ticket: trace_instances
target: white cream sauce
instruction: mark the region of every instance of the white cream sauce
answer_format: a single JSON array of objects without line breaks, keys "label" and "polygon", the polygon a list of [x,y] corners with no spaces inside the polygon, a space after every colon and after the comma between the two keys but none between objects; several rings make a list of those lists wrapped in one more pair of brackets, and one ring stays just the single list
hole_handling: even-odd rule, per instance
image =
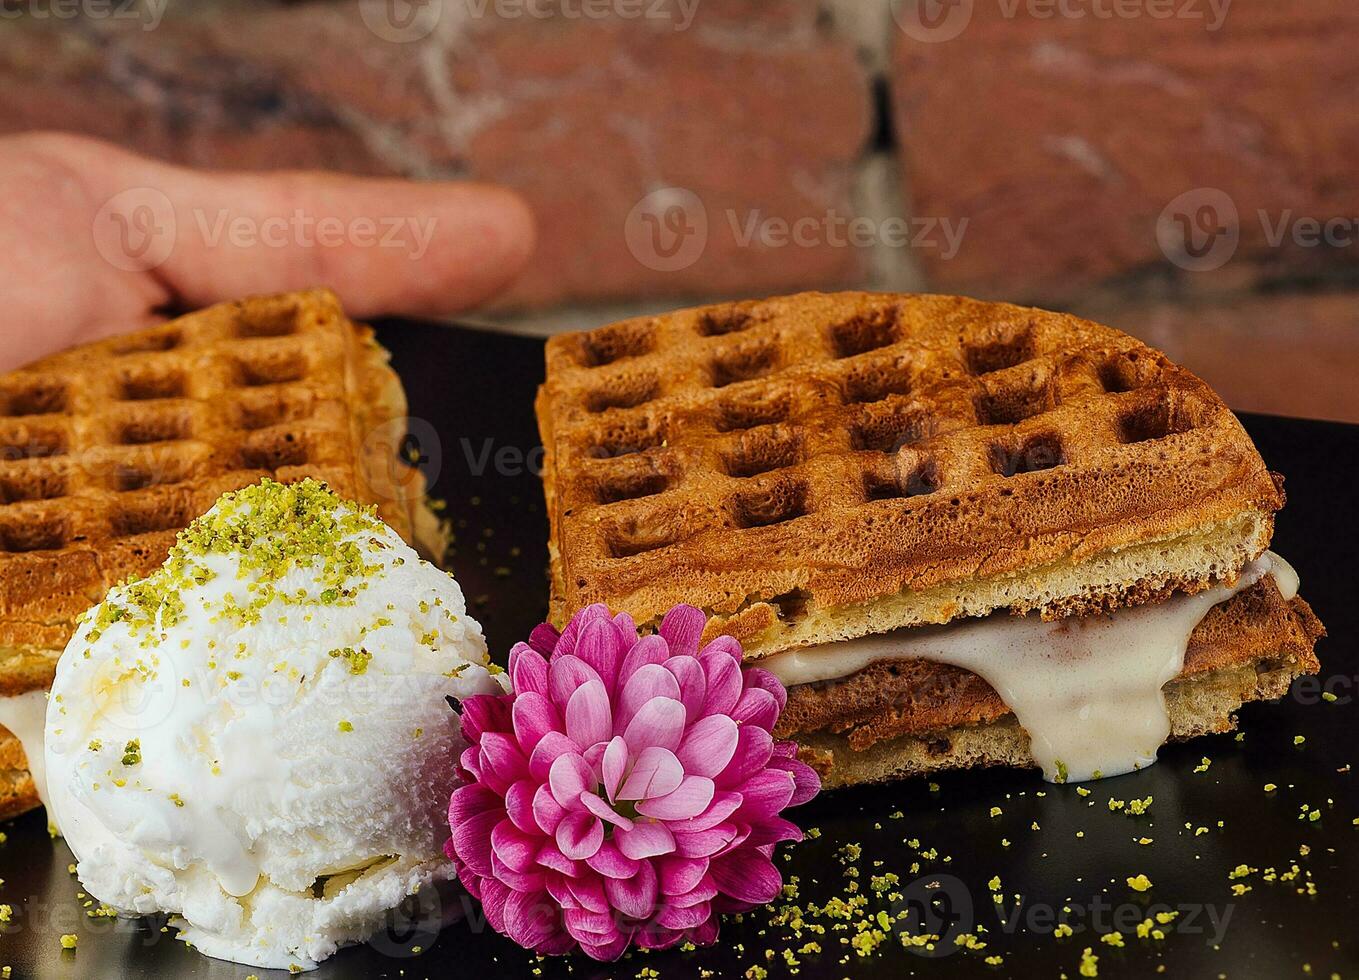
[{"label": "white cream sauce", "polygon": [[28,761],[29,770],[39,797],[45,807],[48,799],[45,774],[43,734],[47,707],[47,691],[35,690],[11,697],[0,697],[0,723],[20,741]]},{"label": "white cream sauce", "polygon": [[1051,622],[1002,614],[970,622],[907,629],[775,654],[759,662],[788,687],[846,677],[882,660],[919,659],[956,666],[976,673],[992,686],[1030,736],[1032,754],[1050,781],[1076,781],[1125,773],[1153,763],[1171,728],[1162,687],[1181,672],[1190,635],[1210,609],[1272,574],[1285,599],[1297,595],[1298,577],[1290,565],[1270,552],[1245,567],[1235,584],[1218,586],[1195,595],[1177,595],[1165,601],[1120,610],[1113,615],[1080,617]]}]

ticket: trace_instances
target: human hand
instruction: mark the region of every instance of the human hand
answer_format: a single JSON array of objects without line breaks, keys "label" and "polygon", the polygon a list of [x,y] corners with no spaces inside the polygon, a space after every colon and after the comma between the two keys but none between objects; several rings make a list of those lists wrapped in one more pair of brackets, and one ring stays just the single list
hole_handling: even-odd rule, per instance
[{"label": "human hand", "polygon": [[0,139],[0,255],[0,295],[4,302],[0,333],[0,370],[8,370],[73,345],[154,324],[170,314],[244,296],[318,286],[332,286],[353,316],[448,314],[474,306],[508,284],[528,259],[533,243],[533,222],[526,205],[512,192],[486,185],[351,177],[319,172],[234,173],[199,171],[156,162],[97,140],[39,132]]}]

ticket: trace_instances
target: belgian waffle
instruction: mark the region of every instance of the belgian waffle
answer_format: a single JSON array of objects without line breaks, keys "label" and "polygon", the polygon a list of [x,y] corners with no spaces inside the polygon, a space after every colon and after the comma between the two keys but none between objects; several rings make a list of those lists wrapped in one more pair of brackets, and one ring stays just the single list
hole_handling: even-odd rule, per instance
[{"label": "belgian waffle", "polygon": [[[369,329],[349,322],[332,292],[315,290],[219,305],[140,332],[77,348],[0,377],[0,697],[46,687],[78,617],[119,580],[147,574],[162,562],[178,531],[211,507],[220,494],[271,477],[286,482],[310,476],[325,480],[345,497],[376,504],[383,518],[410,541],[430,526],[420,474],[395,460],[407,413],[404,391]],[[0,727],[0,817],[37,805],[17,741]]]},{"label": "belgian waffle", "polygon": [[812,294],[702,308],[632,321],[550,340],[538,412],[547,453],[544,477],[552,524],[553,608],[557,619],[591,602],[605,602],[652,623],[672,604],[686,600],[711,611],[714,628],[738,636],[752,655],[1003,609],[1063,616],[1145,601],[1177,589],[1192,591],[1232,575],[1265,548],[1283,495],[1237,420],[1206,383],[1128,335],[1072,316],[952,297]]},{"label": "belgian waffle", "polygon": [[[1283,491],[1234,415],[1204,382],[1131,336],[1073,316],[957,297],[810,293],[644,317],[549,340],[537,411],[546,452],[544,480],[551,530],[552,617],[559,625],[585,605],[600,601],[651,626],[677,601],[699,605],[710,615],[708,634],[734,634],[752,659],[796,648],[1005,611],[1050,619],[1101,614],[1231,582],[1268,547]],[[992,689],[968,671],[917,663],[915,679],[891,680],[882,664],[840,681],[792,692],[784,733],[797,737],[833,784],[981,762],[1026,763],[1024,735]],[[1311,648],[1322,629],[1302,600],[1287,602],[1275,590],[1275,605],[1233,601],[1235,640],[1219,636],[1220,664],[1186,674],[1167,689],[1177,736],[1222,729],[1242,700],[1275,695],[1296,674],[1317,669]],[[977,714],[955,717],[913,700],[910,692],[963,675]]]}]

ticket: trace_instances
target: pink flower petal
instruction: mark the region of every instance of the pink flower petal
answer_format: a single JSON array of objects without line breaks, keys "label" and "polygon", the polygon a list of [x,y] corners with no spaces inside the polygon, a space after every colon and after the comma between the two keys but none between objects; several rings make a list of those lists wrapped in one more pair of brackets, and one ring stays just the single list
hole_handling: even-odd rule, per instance
[{"label": "pink flower petal", "polygon": [[491,876],[492,832],[503,816],[495,811],[482,811],[452,827],[452,845],[459,860],[477,875]]},{"label": "pink flower petal", "polygon": [[491,840],[494,856],[512,870],[523,873],[535,863],[539,847],[538,842],[524,834],[508,818],[500,821],[492,831]]},{"label": "pink flower petal", "polygon": [[654,698],[661,697],[679,700],[680,688],[674,675],[662,665],[648,664],[641,666],[620,689],[617,723],[620,730],[624,730],[644,705]]},{"label": "pink flower petal", "polygon": [[772,730],[779,717],[779,706],[775,698],[767,691],[760,688],[749,688],[742,693],[736,705],[729,714],[738,724]]},{"label": "pink flower petal", "polygon": [[754,688],[763,689],[775,698],[780,714],[786,705],[787,695],[786,688],[773,674],[766,670],[752,667],[744,670],[744,683],[747,689]]},{"label": "pink flower petal", "polygon": [[544,695],[531,691],[515,694],[512,710],[512,722],[515,736],[520,746],[536,746],[548,732],[560,728],[560,720],[557,710]]},{"label": "pink flower petal", "polygon": [[534,795],[539,785],[528,779],[522,779],[513,784],[507,792],[504,801],[505,809],[509,818],[519,830],[525,833],[536,834],[539,830],[534,814]]},{"label": "pink flower petal", "polygon": [[574,877],[580,874],[580,863],[565,856],[554,841],[547,842],[542,846],[537,858],[537,863],[541,866],[566,877]]},{"label": "pink flower petal", "polygon": [[671,657],[664,663],[665,668],[674,675],[679,686],[679,700],[684,704],[686,711],[686,724],[693,724],[701,715],[706,697],[707,685],[706,676],[699,661],[692,656]]},{"label": "pink flower petal", "polygon": [[545,887],[548,893],[563,911],[570,909],[578,909],[582,906],[573,893],[570,886],[571,879],[561,875],[547,875],[545,879]]},{"label": "pink flower petal", "polygon": [[683,735],[685,714],[683,706],[678,700],[665,697],[657,697],[645,703],[629,723],[623,736],[633,754],[638,754],[648,746],[659,746],[674,751],[679,745]]},{"label": "pink flower petal", "polygon": [[735,706],[742,692],[742,680],[739,662],[724,652],[705,652],[699,659],[707,678],[707,695],[703,710],[703,714],[717,714],[728,715]]},{"label": "pink flower petal", "polygon": [[740,726],[738,732],[738,744],[731,760],[716,779],[717,784],[724,788],[739,786],[754,774],[763,770],[770,761],[774,743],[773,739],[767,730],[756,727]]},{"label": "pink flower petal", "polygon": [[739,740],[738,726],[730,717],[719,715],[707,715],[690,727],[677,753],[678,758],[686,773],[709,777],[716,777],[731,760],[737,748]]},{"label": "pink flower petal", "polygon": [[504,806],[501,798],[485,787],[477,784],[469,784],[458,788],[451,796],[449,810],[449,821],[451,828],[479,813],[490,811],[498,811]]},{"label": "pink flower petal", "polygon": [[602,681],[591,680],[574,691],[567,704],[565,724],[567,734],[583,751],[598,743],[607,742],[613,734],[611,709],[607,689]]},{"label": "pink flower petal", "polygon": [[778,896],[782,887],[781,875],[769,859],[753,849],[737,850],[711,864],[709,874],[723,893],[739,902],[754,905],[766,904]]},{"label": "pink flower petal", "polygon": [[744,801],[741,809],[742,819],[751,823],[777,815],[790,803],[795,787],[795,781],[792,775],[784,770],[768,769],[754,775],[739,788]]},{"label": "pink flower petal", "polygon": [[655,906],[658,890],[657,876],[650,863],[644,863],[639,866],[638,875],[625,879],[605,879],[605,891],[612,906],[624,915],[636,919],[645,919],[650,917]]},{"label": "pink flower petal", "polygon": [[[624,638],[611,618],[601,617],[590,620],[582,627],[574,654],[595,670],[598,675],[610,686],[615,682],[625,647]],[[628,641],[636,635],[634,631]]]},{"label": "pink flower petal", "polygon": [[739,835],[737,828],[727,821],[709,830],[693,833],[682,833],[678,832],[674,833],[675,853],[680,856],[691,858],[705,858],[718,854],[730,845]]},{"label": "pink flower petal", "polygon": [[549,664],[549,693],[551,701],[563,711],[574,691],[593,680],[603,683],[596,671],[583,661],[576,657],[558,653]]},{"label": "pink flower petal", "polygon": [[697,946],[708,946],[714,944],[718,937],[720,929],[720,921],[718,916],[712,915],[707,922],[689,932],[688,939]]},{"label": "pink flower petal", "polygon": [[[528,760],[513,737],[508,734],[496,731],[483,733],[479,745],[481,752],[481,779],[493,789],[502,792],[515,780],[527,774]],[[503,781],[503,787],[497,788],[493,781]]]},{"label": "pink flower petal", "polygon": [[710,829],[727,820],[740,808],[744,798],[740,793],[725,791],[717,791],[712,802],[700,815],[686,820],[671,822],[671,829],[676,832],[693,833]]},{"label": "pink flower petal", "polygon": [[583,910],[573,910],[563,915],[563,921],[574,936],[581,941],[600,942],[606,941],[607,937],[617,934],[618,930],[613,915],[606,913],[596,913]]},{"label": "pink flower petal", "polygon": [[668,750],[657,746],[649,746],[641,751],[627,778],[618,792],[618,799],[632,801],[644,800],[667,795],[679,788],[684,777],[684,769],[675,754]]},{"label": "pink flower petal", "polygon": [[703,646],[697,655],[700,659],[708,655],[724,655],[734,660],[739,664],[743,659],[743,651],[740,643],[733,637],[727,634],[723,634],[716,637],[707,644]]},{"label": "pink flower petal", "polygon": [[[538,867],[531,867],[526,871],[515,871],[492,852],[491,857],[491,873],[496,880],[508,886],[516,892],[540,892],[548,880]],[[557,850],[549,843],[543,843],[542,847]]]},{"label": "pink flower petal", "polygon": [[570,754],[576,754],[578,750],[574,742],[561,732],[553,731],[547,733],[533,749],[529,761],[529,772],[532,778],[541,781],[547,779],[551,766],[559,756]]},{"label": "pink flower petal", "polygon": [[532,629],[529,634],[528,645],[534,650],[544,657],[549,657],[553,652],[560,638],[560,633],[556,628],[547,623],[542,623]]},{"label": "pink flower petal", "polygon": [[604,839],[603,825],[597,817],[585,810],[577,812],[568,812],[556,829],[555,838],[558,847],[564,856],[572,860],[584,860],[597,853]]},{"label": "pink flower petal", "polygon": [[593,790],[593,773],[582,757],[576,754],[565,754],[558,757],[552,764],[549,775],[549,783],[554,799],[568,811],[583,809],[578,797],[584,792]]},{"label": "pink flower petal", "polygon": [[615,841],[606,840],[597,853],[586,860],[587,865],[596,872],[606,877],[621,878],[632,877],[637,871],[637,860],[624,856]]},{"label": "pink flower petal", "polygon": [[460,721],[462,734],[467,741],[474,743],[478,741],[482,733],[488,731],[502,731],[506,729],[509,712],[508,697],[485,695],[477,695],[461,701]]},{"label": "pink flower petal", "polygon": [[706,777],[686,775],[677,789],[666,795],[642,800],[637,805],[638,813],[662,820],[683,820],[698,816],[712,803],[715,792],[714,782]]},{"label": "pink flower petal", "polygon": [[536,949],[549,940],[558,927],[558,918],[554,904],[545,892],[531,893],[512,892],[506,899],[504,914],[505,933],[525,949]]},{"label": "pink flower petal", "polygon": [[640,668],[648,664],[664,664],[669,657],[669,650],[665,640],[657,635],[651,634],[637,639],[624,657],[618,676],[618,686],[615,690],[620,690]]},{"label": "pink flower petal", "polygon": [[513,690],[516,696],[533,693],[545,696],[548,694],[548,666],[544,656],[525,643],[518,643],[511,649],[509,657],[509,672]]},{"label": "pink flower petal", "polygon": [[[706,903],[719,895],[718,887],[706,873],[689,891],[669,897],[669,902],[678,907],[690,907],[697,904]],[[706,870],[709,863],[705,861],[704,865]]]},{"label": "pink flower petal", "polygon": [[747,846],[758,848],[784,842],[795,842],[803,840],[803,833],[797,825],[779,816],[763,820],[752,826],[750,835],[746,842]]},{"label": "pink flower petal", "polygon": [[624,829],[631,829],[633,821],[616,813],[611,806],[595,793],[586,792],[580,795],[580,800],[587,810],[602,820]]},{"label": "pink flower petal", "polygon": [[650,821],[635,821],[632,829],[627,831],[620,830],[614,833],[614,839],[623,856],[635,861],[639,861],[673,852],[675,845],[675,838],[664,824]]},{"label": "pink flower petal", "polygon": [[545,784],[540,784],[536,789],[532,805],[535,823],[544,834],[553,835],[567,811],[554,799],[550,787]]},{"label": "pink flower petal", "polygon": [[599,618],[611,618],[611,614],[605,605],[596,603],[586,607],[575,614],[562,632],[554,651],[554,656],[574,655],[580,633],[587,623]]},{"label": "pink flower petal", "polygon": [[628,646],[636,639],[637,629],[635,621],[629,613],[625,612],[619,612],[613,618],[613,622]]},{"label": "pink flower petal", "polygon": [[601,772],[602,782],[606,796],[611,802],[617,800],[617,792],[623,778],[628,760],[627,742],[620,736],[615,736],[608,744],[602,756]]},{"label": "pink flower petal", "polygon": [[685,894],[695,888],[703,879],[707,872],[709,862],[704,859],[691,859],[671,855],[659,858],[658,867],[661,892],[668,896]]},{"label": "pink flower petal", "polygon": [[676,605],[665,614],[658,632],[667,642],[672,655],[696,655],[703,630],[706,624],[706,617],[701,610],[691,605]]},{"label": "pink flower petal", "polygon": [[[781,755],[771,759],[769,768],[778,768],[791,773],[795,781],[795,789],[789,806],[799,806],[815,797],[821,789],[820,779],[816,772],[807,764],[795,758],[791,758]],[[791,747],[793,743],[781,743]]]},{"label": "pink flower petal", "polygon": [[665,903],[655,920],[656,924],[666,929],[679,930],[687,930],[699,926],[711,916],[711,909],[707,907],[705,902],[688,907],[681,907]]},{"label": "pink flower petal", "polygon": [[598,913],[608,913],[610,906],[606,894],[604,882],[596,877],[584,877],[577,879],[567,880],[567,886],[572,896],[581,908],[587,911]]},{"label": "pink flower petal", "polygon": [[482,906],[488,922],[497,932],[504,933],[504,914],[505,906],[511,890],[496,880],[486,877],[483,882]]}]

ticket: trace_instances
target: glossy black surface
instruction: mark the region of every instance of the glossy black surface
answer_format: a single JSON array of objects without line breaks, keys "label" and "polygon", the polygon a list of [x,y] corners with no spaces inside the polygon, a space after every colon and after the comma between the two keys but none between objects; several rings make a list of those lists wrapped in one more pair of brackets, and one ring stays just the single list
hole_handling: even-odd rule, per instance
[{"label": "glossy black surface", "polygon": [[[1243,742],[1222,735],[1163,750],[1161,764],[1140,773],[1089,785],[1090,796],[1013,771],[942,776],[934,790],[923,780],[823,796],[796,816],[822,835],[793,849],[784,868],[800,878],[799,904],[850,896],[839,848],[857,843],[862,891],[874,875],[898,874],[900,897],[871,903],[895,915],[931,898],[958,920],[935,919],[945,938],[929,957],[891,940],[865,958],[840,941],[856,931],[828,930],[796,939],[761,911],[724,925],[719,945],[705,950],[630,957],[612,968],[577,958],[542,963],[479,925],[476,910],[455,899],[427,901],[370,946],[342,951],[313,975],[324,978],[502,976],[633,977],[647,967],[666,977],[740,977],[755,964],[784,977],[783,951],[819,941],[822,953],[799,954],[801,977],[1077,976],[1082,948],[1094,947],[1101,977],[1150,976],[1161,964],[1170,977],[1268,977],[1354,975],[1359,969],[1355,923],[1359,897],[1359,795],[1350,763],[1358,761],[1354,592],[1356,427],[1257,417],[1245,419],[1267,461],[1288,477],[1289,504],[1279,520],[1275,545],[1301,572],[1304,592],[1332,633],[1321,645],[1322,677],[1275,705],[1255,705],[1242,712]],[[407,385],[425,464],[457,524],[458,542],[452,564],[498,657],[544,615],[545,533],[531,397],[541,376],[541,343],[419,324],[387,324],[381,332]],[[0,900],[14,906],[13,921],[0,936],[0,964],[12,964],[15,977],[237,977],[270,973],[206,959],[159,931],[160,924],[88,919],[80,909],[65,847],[49,840],[41,812],[4,826],[9,841],[0,847]],[[1239,881],[1252,889],[1235,897],[1227,874],[1239,864],[1287,872],[1294,861],[1315,886],[1315,896],[1296,893],[1308,880],[1264,882],[1260,871]],[[1151,907],[1184,909],[1164,940],[1137,939],[1133,927]],[[985,927],[986,950],[962,951],[951,940],[966,921]],[[1110,811],[1107,801],[1150,797],[1154,801],[1144,817]],[[1120,927],[1126,934],[1122,950],[1101,943],[1099,934]],[[1054,915],[1068,918],[1076,934],[1056,939]],[[1140,895],[1125,882],[1145,873],[1154,886]],[[77,932],[78,951],[62,953],[58,936]],[[987,882],[999,875],[1004,901],[995,903]],[[1303,804],[1322,812],[1318,821],[1299,819]],[[457,918],[435,938],[430,923]]]}]

